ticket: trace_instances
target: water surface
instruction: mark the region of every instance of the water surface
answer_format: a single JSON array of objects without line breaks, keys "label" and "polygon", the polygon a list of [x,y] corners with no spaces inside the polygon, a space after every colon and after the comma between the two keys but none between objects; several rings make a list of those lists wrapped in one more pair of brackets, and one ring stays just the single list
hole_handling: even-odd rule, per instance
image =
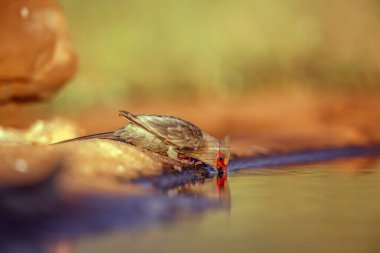
[{"label": "water surface", "polygon": [[[209,210],[202,214],[186,215],[177,220],[127,232],[116,232],[84,238],[74,243],[75,252],[225,252],[380,252],[380,243],[378,239],[380,234],[380,166],[377,158],[354,158],[332,163],[271,169],[266,168],[243,171],[230,174],[223,190],[217,187],[216,178],[192,186],[203,196],[208,194],[208,198],[220,198],[221,208]],[[175,194],[177,190],[173,189],[170,194]]]}]

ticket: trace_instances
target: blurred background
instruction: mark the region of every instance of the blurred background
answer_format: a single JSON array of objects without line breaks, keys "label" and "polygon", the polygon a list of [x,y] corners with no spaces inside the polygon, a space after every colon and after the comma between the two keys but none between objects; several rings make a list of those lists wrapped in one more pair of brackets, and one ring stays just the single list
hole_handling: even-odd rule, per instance
[{"label": "blurred background", "polygon": [[290,0],[222,1],[203,0],[181,1],[124,1],[112,0],[104,2],[59,0],[67,19],[70,38],[79,58],[79,68],[74,78],[52,102],[57,109],[76,110],[95,105],[111,105],[120,102],[166,98],[177,100],[207,99],[211,100],[236,96],[246,96],[264,89],[280,90],[309,89],[325,92],[357,91],[377,88],[380,77],[380,3],[375,0],[336,0],[327,2]]},{"label": "blurred background", "polygon": [[122,1],[112,0],[104,2],[65,0],[14,1],[0,0],[4,7],[0,10],[4,25],[0,30],[0,81],[7,84],[0,87],[0,122],[5,127],[27,128],[38,119],[50,119],[57,116],[72,120],[80,126],[83,134],[110,131],[127,123],[116,115],[118,108],[138,113],[174,115],[189,120],[219,138],[229,133],[236,144],[238,140],[246,140],[249,147],[254,143],[264,147],[309,148],[380,143],[380,135],[377,128],[380,121],[379,81],[380,77],[380,4],[374,0],[336,0],[327,2],[290,0],[222,1],[201,0],[185,1]]}]

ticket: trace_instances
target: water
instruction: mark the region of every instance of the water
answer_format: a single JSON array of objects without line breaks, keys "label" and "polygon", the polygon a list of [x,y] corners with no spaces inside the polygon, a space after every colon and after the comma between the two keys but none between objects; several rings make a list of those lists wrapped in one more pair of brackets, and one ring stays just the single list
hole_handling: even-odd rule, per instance
[{"label": "water", "polygon": [[[205,196],[220,203],[220,208],[185,215],[173,221],[157,224],[144,228],[101,234],[84,238],[74,242],[63,242],[61,246],[73,248],[75,252],[85,253],[108,252],[380,252],[380,202],[380,166],[377,158],[354,158],[326,164],[299,166],[290,166],[285,168],[249,170],[230,174],[223,190],[217,187],[216,178],[188,187],[188,191],[198,192],[199,196]],[[170,194],[178,194],[181,190],[177,191],[173,190]]]},{"label": "water", "polygon": [[[152,178],[147,178],[134,182],[145,187],[157,187],[158,191],[147,195],[118,195],[80,194],[74,197],[60,194],[55,185],[58,170],[45,180],[34,185],[12,188],[0,187],[0,253],[33,252],[75,252],[79,253],[116,252],[272,252],[380,252],[380,244],[377,239],[380,232],[380,156],[348,158],[316,164],[290,165],[286,161],[297,163],[304,159],[305,154],[310,158],[310,152],[244,160],[243,166],[239,169],[239,162],[235,160],[235,166],[227,177],[217,177],[203,171],[199,173],[190,170],[175,174],[167,174]],[[286,167],[258,167],[262,163],[278,165],[288,164]]]}]

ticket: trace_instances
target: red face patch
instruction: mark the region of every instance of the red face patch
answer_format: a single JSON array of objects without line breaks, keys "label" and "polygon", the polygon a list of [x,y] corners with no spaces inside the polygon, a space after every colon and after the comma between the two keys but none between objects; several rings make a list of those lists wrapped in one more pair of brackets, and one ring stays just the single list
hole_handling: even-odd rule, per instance
[{"label": "red face patch", "polygon": [[216,162],[217,168],[219,172],[225,172],[227,171],[227,167],[225,162],[226,160],[225,156],[222,152],[218,152],[216,158]]}]

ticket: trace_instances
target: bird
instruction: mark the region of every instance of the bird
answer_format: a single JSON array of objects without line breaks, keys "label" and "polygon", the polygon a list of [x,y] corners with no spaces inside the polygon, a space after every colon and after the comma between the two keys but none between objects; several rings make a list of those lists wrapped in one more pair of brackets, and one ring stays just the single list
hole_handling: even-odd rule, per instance
[{"label": "bird", "polygon": [[227,172],[227,167],[230,157],[230,139],[228,135],[222,140],[217,139],[190,122],[174,116],[151,114],[143,114],[135,115],[127,111],[119,110],[119,116],[123,117],[130,122],[126,125],[121,127],[115,131],[89,135],[83,136],[68,140],[63,141],[58,143],[64,143],[77,140],[91,139],[95,138],[116,140],[126,142],[136,146],[158,154],[167,156],[171,159],[178,161],[183,161],[189,159],[195,159],[209,165],[217,171],[222,174]]}]

